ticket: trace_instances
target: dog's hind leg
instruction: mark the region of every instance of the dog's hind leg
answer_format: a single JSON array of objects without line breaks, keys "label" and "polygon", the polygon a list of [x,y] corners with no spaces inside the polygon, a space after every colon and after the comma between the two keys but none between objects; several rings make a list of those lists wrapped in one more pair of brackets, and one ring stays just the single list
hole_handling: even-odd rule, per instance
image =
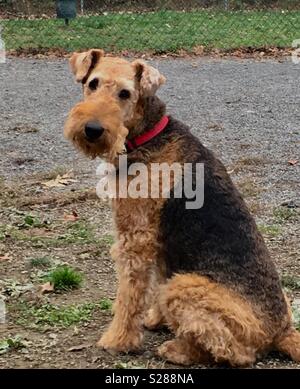
[{"label": "dog's hind leg", "polygon": [[281,352],[289,356],[292,360],[296,362],[300,362],[300,332],[295,329],[295,328],[291,326],[286,332],[279,337],[275,343],[275,348],[279,350]]},{"label": "dog's hind leg", "polygon": [[264,330],[263,322],[255,313],[249,303],[236,293],[219,284],[212,282],[207,278],[193,274],[175,275],[162,289],[160,300],[161,309],[170,329],[175,333],[177,339],[165,343],[159,348],[158,352],[160,356],[174,363],[188,364],[205,362],[209,355],[214,362],[227,363],[233,366],[240,366],[254,363],[259,353],[267,348],[272,341]]}]

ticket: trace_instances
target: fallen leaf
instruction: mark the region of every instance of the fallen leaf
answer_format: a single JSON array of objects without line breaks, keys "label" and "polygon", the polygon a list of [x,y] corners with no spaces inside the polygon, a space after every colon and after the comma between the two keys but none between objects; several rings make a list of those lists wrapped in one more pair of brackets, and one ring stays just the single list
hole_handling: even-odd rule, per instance
[{"label": "fallen leaf", "polygon": [[11,259],[11,258],[8,253],[4,254],[6,255],[0,256],[0,262],[5,262]]},{"label": "fallen leaf", "polygon": [[49,282],[44,283],[46,284],[40,285],[39,289],[39,293],[41,294],[50,293],[54,291],[54,285]]},{"label": "fallen leaf", "polygon": [[209,123],[207,127],[209,129],[215,130],[216,131],[220,131],[224,130],[224,128],[222,124],[216,123]]},{"label": "fallen leaf", "polygon": [[84,253],[80,254],[80,258],[84,260],[90,258],[91,255],[88,251],[87,253]]},{"label": "fallen leaf", "polygon": [[78,182],[78,180],[73,179],[71,174],[70,172],[60,176],[62,175],[59,175],[54,179],[44,182],[42,182],[42,185],[46,186],[47,188],[58,187],[63,187],[68,185],[74,183]]},{"label": "fallen leaf", "polygon": [[73,352],[80,351],[84,349],[89,348],[93,345],[89,343],[85,343],[87,344],[82,344],[75,346],[70,347],[68,350],[69,352]]},{"label": "fallen leaf", "polygon": [[193,49],[193,53],[197,55],[202,55],[204,52],[204,46],[202,45],[197,45],[199,46],[195,46]]},{"label": "fallen leaf", "polygon": [[288,164],[293,166],[297,164],[299,161],[295,159],[292,159],[288,161]]},{"label": "fallen leaf", "polygon": [[77,221],[79,217],[77,212],[74,210],[73,209],[72,214],[68,214],[64,213],[64,220],[69,221]]}]

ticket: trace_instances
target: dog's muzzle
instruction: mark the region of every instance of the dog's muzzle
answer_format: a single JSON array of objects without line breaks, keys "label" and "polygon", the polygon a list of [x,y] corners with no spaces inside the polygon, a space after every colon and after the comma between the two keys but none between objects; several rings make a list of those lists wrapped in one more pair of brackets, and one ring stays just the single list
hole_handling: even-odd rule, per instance
[{"label": "dog's muzzle", "polygon": [[85,133],[86,137],[89,142],[93,142],[99,139],[103,133],[104,131],[104,130],[98,122],[94,121],[92,122],[88,122],[85,127]]}]

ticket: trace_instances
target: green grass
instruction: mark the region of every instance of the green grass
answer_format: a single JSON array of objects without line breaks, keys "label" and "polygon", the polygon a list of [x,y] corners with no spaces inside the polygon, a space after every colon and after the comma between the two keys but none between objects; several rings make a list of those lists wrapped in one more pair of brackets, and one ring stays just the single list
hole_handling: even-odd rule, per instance
[{"label": "green grass", "polygon": [[54,287],[55,291],[65,291],[67,290],[79,288],[83,280],[82,274],[68,266],[64,265],[62,265],[51,271],[46,278]]},{"label": "green grass", "polygon": [[89,241],[87,242],[93,241],[94,233],[93,235],[92,227],[83,222],[79,221],[72,224],[68,227],[68,233],[65,235],[61,236],[61,240],[62,239],[70,243],[74,243],[81,240],[85,242]]},{"label": "green grass", "polygon": [[9,338],[1,340],[0,341],[0,355],[5,353],[11,350],[16,349],[14,350],[26,347],[26,343],[23,341],[22,340],[20,336],[16,336],[13,338]]},{"label": "green grass", "polygon": [[291,290],[300,290],[300,278],[292,275],[287,274],[283,274],[285,275],[282,275],[281,280],[283,286]]},{"label": "green grass", "polygon": [[100,240],[102,244],[103,243],[105,245],[110,247],[114,242],[115,240],[113,236],[109,234],[104,235]]},{"label": "green grass", "polygon": [[[29,216],[23,217],[17,225],[3,224],[0,223],[0,242],[5,240],[7,236],[17,244],[27,242],[34,248],[65,247],[71,245],[79,245],[96,244],[107,247],[113,243],[114,239],[111,235],[107,234],[101,238],[96,236],[95,226],[84,220],[82,220],[70,223],[53,222],[45,221],[41,223],[37,217]],[[33,263],[32,266],[39,266]]]},{"label": "green grass", "polygon": [[278,207],[273,210],[273,214],[276,220],[279,224],[283,224],[288,221],[292,221],[296,219],[298,214],[298,213],[295,208],[282,207]]},{"label": "green grass", "polygon": [[270,237],[275,237],[281,234],[281,230],[280,226],[273,224],[275,225],[271,225],[259,224],[258,227],[259,231],[264,235],[266,235]]},{"label": "green grass", "polygon": [[38,257],[36,258],[30,258],[30,266],[32,267],[45,268],[50,266],[51,265],[51,261],[49,257]]},{"label": "green grass", "polygon": [[39,228],[43,228],[43,227],[47,228],[48,226],[48,222],[46,221],[39,221],[41,220],[37,217],[29,214],[26,214],[18,225],[18,228],[21,229]]},{"label": "green grass", "polygon": [[293,322],[295,327],[299,332],[300,330],[300,311],[299,307],[294,307],[292,308],[293,318]]},{"label": "green grass", "polygon": [[110,311],[112,308],[112,301],[108,299],[104,299],[100,300],[99,304],[99,308],[102,310],[106,310]]},{"label": "green grass", "polygon": [[0,240],[4,239],[6,233],[9,233],[10,237],[16,241],[29,242],[31,243],[33,247],[60,247],[67,246],[70,244],[74,244],[79,245],[84,244],[97,243],[98,241],[95,236],[94,229],[89,223],[82,221],[78,221],[66,226],[62,234],[59,230],[60,225],[54,225],[42,224],[41,226],[45,226],[45,231],[41,231],[36,235],[32,233],[26,233],[23,229],[40,228],[39,224],[37,228],[34,223],[34,226],[23,223],[17,226],[19,228],[12,226],[0,225]]},{"label": "green grass", "polygon": [[30,305],[26,302],[23,301],[12,307],[10,307],[10,311],[14,310],[14,317],[17,313],[16,323],[27,328],[33,328],[41,330],[47,329],[49,327],[61,327],[65,328],[75,324],[83,324],[90,321],[94,312],[97,310],[104,311],[111,311],[112,302],[106,298],[97,302],[92,302],[74,305],[61,306],[57,306],[49,303],[38,306],[36,305]]},{"label": "green grass", "polygon": [[20,313],[19,317],[16,322],[21,325],[32,328],[36,327],[41,328],[49,326],[64,327],[68,327],[74,324],[83,323],[89,321],[93,312],[96,307],[92,304],[87,303],[79,305],[72,305],[61,307],[56,306],[51,304],[46,304],[39,306],[30,306],[24,303],[20,308]]},{"label": "green grass", "polygon": [[101,47],[110,51],[130,50],[137,51],[152,50],[157,52],[174,51],[181,49],[191,50],[199,44],[211,48],[231,49],[239,47],[259,47],[267,45],[291,47],[292,41],[297,38],[298,28],[300,24],[300,11],[252,11],[229,12],[205,10],[189,12],[169,11],[162,11],[157,12],[124,14],[113,13],[98,16],[80,17],[71,21],[69,27],[65,26],[63,20],[53,19],[29,20],[7,20],[1,22],[4,28],[3,36],[7,49],[30,48],[63,48],[69,51],[93,47]]},{"label": "green grass", "polygon": [[36,219],[31,215],[26,215],[24,218],[24,225],[32,227],[40,227],[41,225],[40,221]]}]

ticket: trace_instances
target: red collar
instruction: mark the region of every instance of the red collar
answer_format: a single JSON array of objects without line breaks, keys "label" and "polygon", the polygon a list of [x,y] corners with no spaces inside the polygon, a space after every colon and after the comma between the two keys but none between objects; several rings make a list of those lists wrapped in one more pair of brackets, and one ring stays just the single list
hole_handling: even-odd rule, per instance
[{"label": "red collar", "polygon": [[164,130],[167,125],[169,121],[169,117],[167,116],[163,116],[161,120],[151,129],[141,135],[134,138],[126,141],[126,144],[128,151],[132,151],[152,139]]}]

